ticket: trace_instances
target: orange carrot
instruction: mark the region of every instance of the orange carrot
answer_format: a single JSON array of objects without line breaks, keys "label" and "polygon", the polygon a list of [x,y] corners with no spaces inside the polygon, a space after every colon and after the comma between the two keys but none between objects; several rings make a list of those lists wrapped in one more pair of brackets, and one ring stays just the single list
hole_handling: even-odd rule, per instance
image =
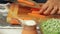
[{"label": "orange carrot", "polygon": [[31,2],[24,0],[18,0],[19,3],[24,3],[31,6],[34,6],[35,4]]},{"label": "orange carrot", "polygon": [[21,24],[17,21],[19,20],[13,19],[9,22],[12,24],[16,25],[17,24]]},{"label": "orange carrot", "polygon": [[44,15],[40,15],[38,11],[32,11],[32,13],[29,13],[27,14],[33,16],[37,18],[41,18],[44,19],[46,17]]},{"label": "orange carrot", "polygon": [[20,19],[26,20],[30,20],[33,19],[28,17],[24,17]]},{"label": "orange carrot", "polygon": [[35,11],[39,11],[41,9],[39,8],[33,8],[30,10]]}]

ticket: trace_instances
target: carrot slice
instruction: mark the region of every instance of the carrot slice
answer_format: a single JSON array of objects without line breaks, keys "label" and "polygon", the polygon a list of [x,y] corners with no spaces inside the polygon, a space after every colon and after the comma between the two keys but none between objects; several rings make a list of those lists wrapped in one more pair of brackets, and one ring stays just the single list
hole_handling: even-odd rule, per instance
[{"label": "carrot slice", "polygon": [[20,24],[18,21],[19,20],[13,19],[10,21],[10,23],[15,25]]}]

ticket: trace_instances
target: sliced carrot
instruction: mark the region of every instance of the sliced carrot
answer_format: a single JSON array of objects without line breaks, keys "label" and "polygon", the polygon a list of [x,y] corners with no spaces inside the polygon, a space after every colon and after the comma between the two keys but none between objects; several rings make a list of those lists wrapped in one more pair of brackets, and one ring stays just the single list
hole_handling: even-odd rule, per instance
[{"label": "sliced carrot", "polygon": [[32,11],[32,13],[36,14],[40,14],[39,13],[38,11]]},{"label": "sliced carrot", "polygon": [[10,21],[10,24],[15,24],[13,25],[19,24],[21,23],[17,21],[19,20],[13,19]]},{"label": "sliced carrot", "polygon": [[24,17],[20,19],[26,20],[30,20],[33,19],[28,17]]},{"label": "sliced carrot", "polygon": [[45,16],[44,15],[40,15],[38,11],[32,11],[32,13],[28,13],[28,15],[35,16],[33,17],[45,19]]}]

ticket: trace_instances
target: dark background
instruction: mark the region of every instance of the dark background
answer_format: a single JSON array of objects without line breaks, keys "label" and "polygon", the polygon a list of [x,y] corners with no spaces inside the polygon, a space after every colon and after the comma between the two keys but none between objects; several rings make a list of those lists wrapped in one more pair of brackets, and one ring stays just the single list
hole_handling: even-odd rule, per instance
[{"label": "dark background", "polygon": [[48,0],[32,0],[35,1],[38,3],[44,3]]},{"label": "dark background", "polygon": [[[9,1],[5,0],[0,0],[0,3],[9,3],[7,2],[12,3],[14,0]],[[48,0],[32,0],[35,1],[38,3],[44,3]]]}]

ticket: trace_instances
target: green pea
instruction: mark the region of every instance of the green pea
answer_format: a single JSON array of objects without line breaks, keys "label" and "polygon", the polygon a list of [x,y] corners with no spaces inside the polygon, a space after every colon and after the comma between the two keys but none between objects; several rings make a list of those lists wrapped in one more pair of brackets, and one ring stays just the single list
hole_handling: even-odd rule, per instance
[{"label": "green pea", "polygon": [[60,34],[60,19],[56,19],[52,18],[53,19],[50,19],[41,23],[42,24],[40,24],[42,28],[43,26],[43,33],[46,34]]}]

